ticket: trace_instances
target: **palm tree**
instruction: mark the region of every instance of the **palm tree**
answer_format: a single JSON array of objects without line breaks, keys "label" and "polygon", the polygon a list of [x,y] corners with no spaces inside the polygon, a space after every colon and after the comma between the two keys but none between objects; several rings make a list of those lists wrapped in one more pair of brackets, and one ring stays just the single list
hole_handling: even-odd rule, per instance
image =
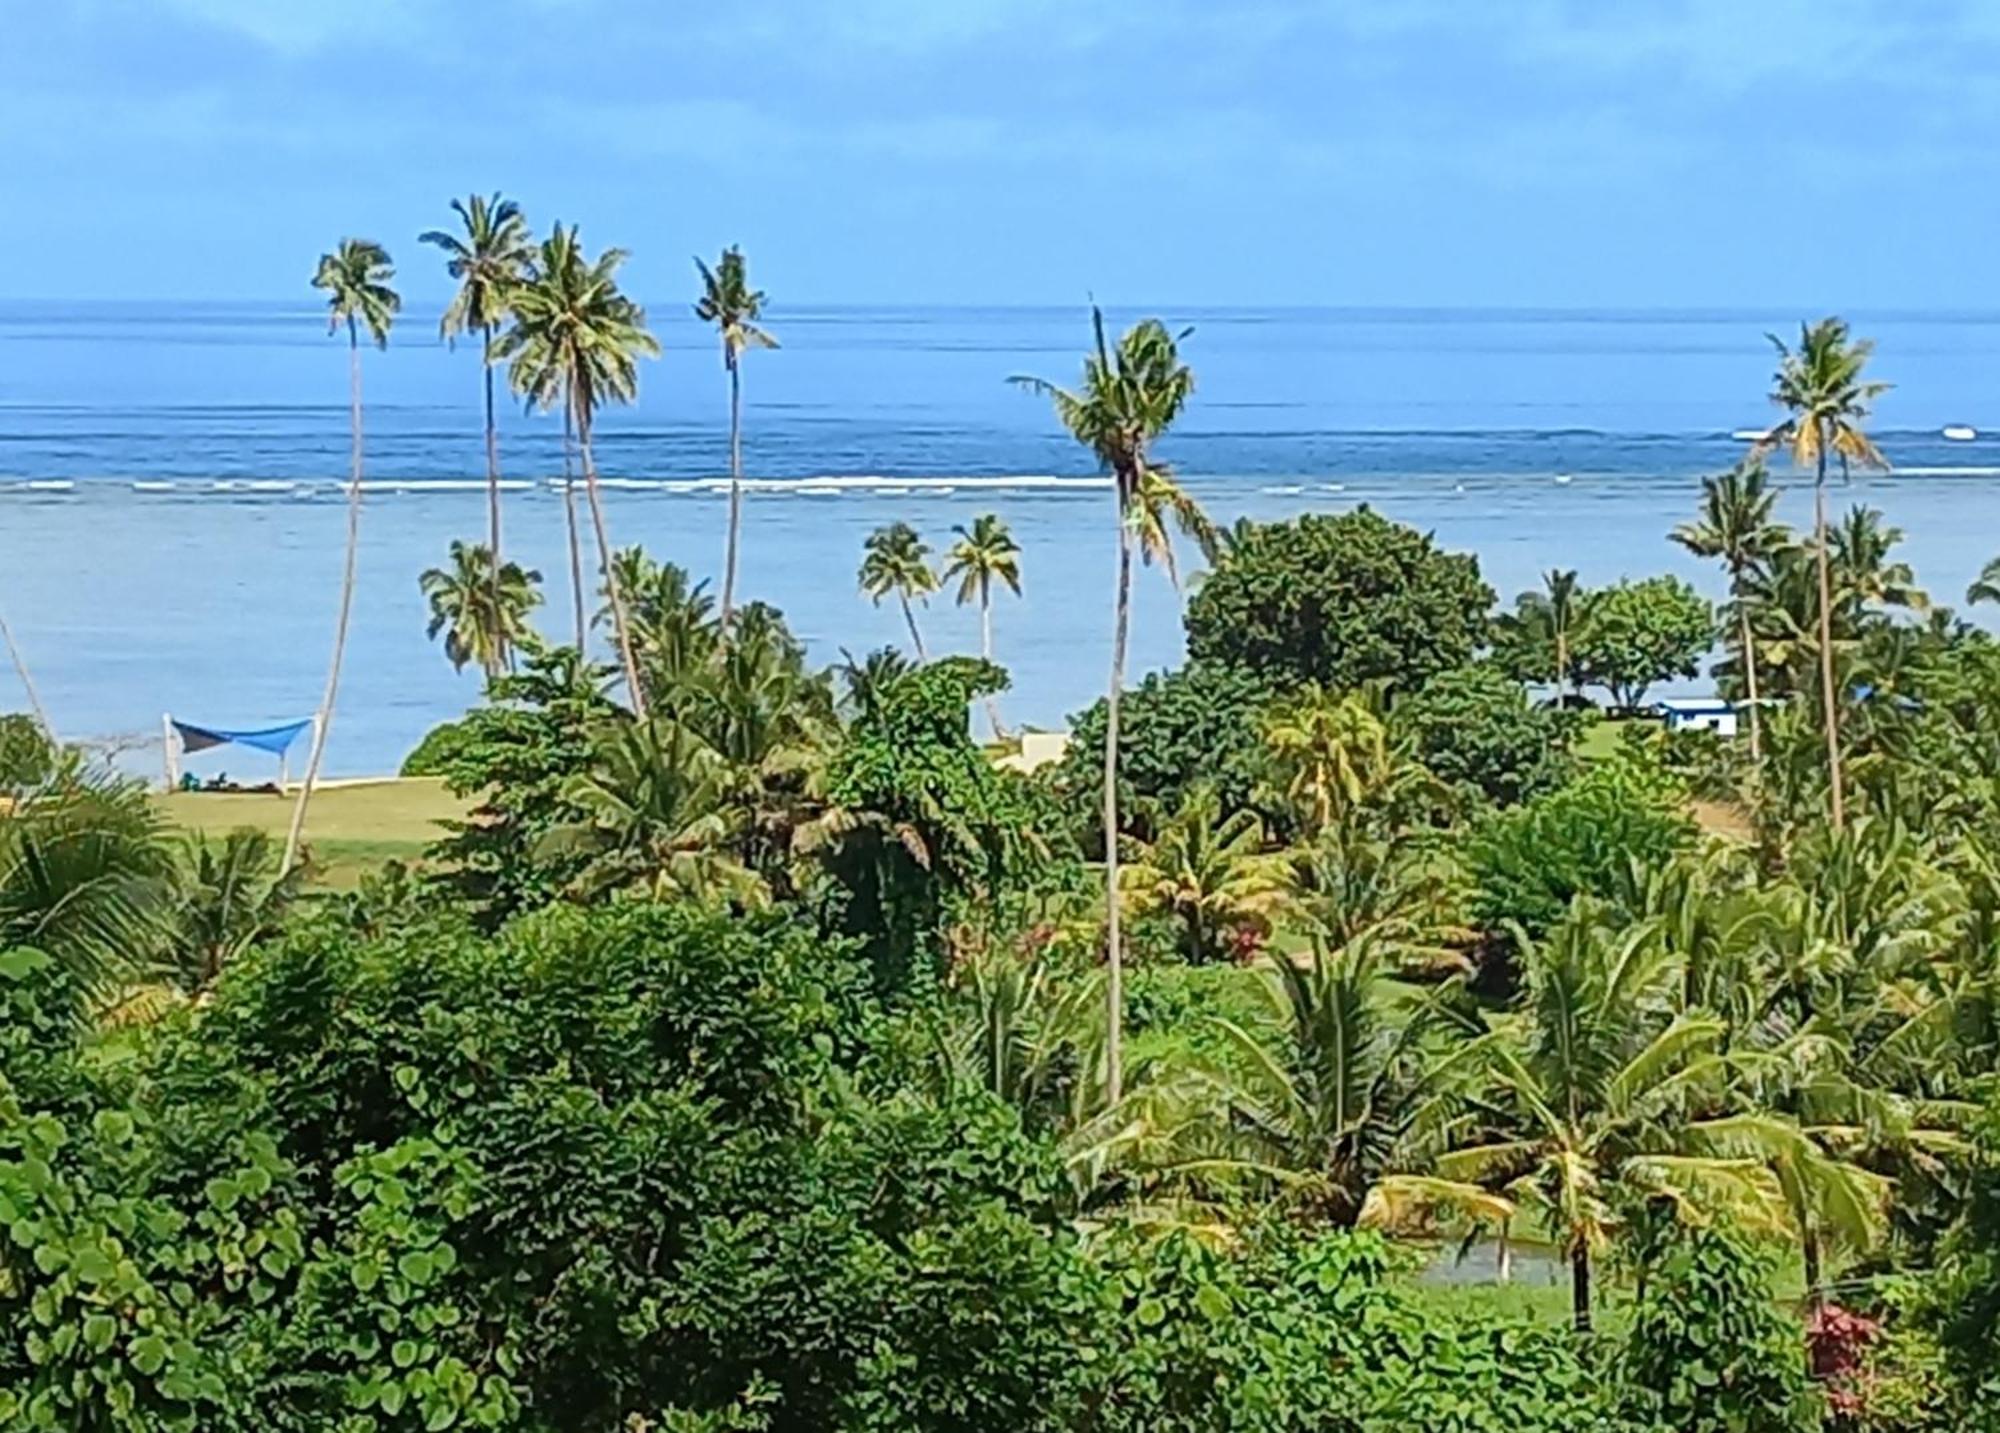
[{"label": "palm tree", "polygon": [[[963,606],[976,595],[980,605],[982,641],[981,656],[989,662],[993,659],[991,596],[994,580],[1000,580],[1018,596],[1022,593],[1019,562],[1020,549],[1004,522],[995,514],[981,514],[969,529],[961,524],[953,527],[960,540],[949,550],[943,580],[958,579],[957,604]],[[996,738],[1003,737],[996,696],[987,697],[988,718]]]},{"label": "palm tree", "polygon": [[456,671],[475,661],[490,680],[512,667],[515,648],[535,641],[527,616],[541,601],[539,571],[525,570],[513,562],[495,565],[490,548],[454,539],[449,548],[450,568],[428,568],[418,580],[432,612],[426,635],[434,640],[443,632],[445,653]]},{"label": "palm tree", "polygon": [[1502,613],[1496,620],[1496,649],[1511,674],[1521,681],[1552,681],[1558,707],[1565,702],[1572,673],[1571,644],[1587,598],[1575,571],[1554,569],[1543,575],[1544,588],[1518,594],[1513,613]]},{"label": "palm tree", "polygon": [[528,266],[527,277],[511,298],[513,324],[496,345],[495,356],[509,360],[510,383],[532,403],[546,411],[560,402],[573,429],[581,461],[601,567],[607,583],[623,669],[635,715],[645,717],[645,696],[634,656],[629,617],[617,579],[597,478],[592,442],[594,416],[605,401],[631,402],[637,395],[637,359],[659,355],[659,344],[647,329],[644,311],[620,291],[615,275],[627,256],[623,249],[607,249],[593,262],[584,255],[575,225],[566,230],[559,222]]},{"label": "palm tree", "polygon": [[1546,609],[1555,646],[1557,703],[1561,707],[1566,695],[1566,687],[1570,673],[1570,640],[1575,627],[1580,594],[1578,575],[1575,570],[1552,569],[1544,575]]},{"label": "palm tree", "polygon": [[758,325],[766,295],[748,285],[745,261],[737,246],[725,250],[713,270],[699,258],[695,260],[705,291],[695,305],[696,317],[717,327],[721,339],[723,360],[730,384],[730,501],[720,619],[724,633],[728,633],[734,609],[741,512],[741,355],[749,348],[776,349],[778,340]]},{"label": "palm tree", "polygon": [[275,872],[270,838],[264,831],[242,827],[213,842],[205,834],[190,834],[183,846],[172,915],[171,970],[183,993],[192,994],[210,987],[226,965],[248,947],[274,932],[287,909],[298,899],[306,872],[300,867],[281,875]]},{"label": "palm tree", "polygon": [[864,559],[859,571],[860,589],[877,604],[893,591],[904,615],[918,661],[928,661],[925,645],[914,616],[912,599],[923,601],[940,586],[937,575],[930,564],[930,549],[910,524],[899,521],[876,529],[864,542]]},{"label": "palm tree", "polygon": [[1122,1095],[1122,940],[1119,905],[1117,774],[1120,705],[1130,621],[1132,548],[1135,538],[1170,558],[1171,544],[1160,547],[1169,521],[1198,538],[1217,539],[1198,507],[1172,482],[1170,471],[1152,458],[1150,450],[1183,410],[1194,389],[1194,375],[1178,355],[1178,338],[1156,319],[1143,320],[1121,338],[1114,353],[1107,345],[1101,311],[1093,307],[1094,351],[1086,357],[1081,387],[1075,391],[1042,379],[1022,375],[1011,380],[1049,398],[1061,423],[1113,475],[1118,533],[1111,668],[1107,696],[1102,819],[1106,861],[1107,951],[1107,1084],[1114,1105]]},{"label": "palm tree", "polygon": [[1750,1223],[1787,1228],[1782,1193],[1764,1160],[1752,1154],[1716,1154],[1692,1129],[1697,1107],[1726,1087],[1731,1070],[1725,1050],[1726,1021],[1703,1010],[1681,1007],[1679,963],[1651,923],[1614,920],[1612,912],[1580,900],[1567,918],[1539,942],[1516,931],[1528,984],[1524,1006],[1479,1043],[1496,1101],[1488,1137],[1440,1156],[1435,1168],[1447,1178],[1501,1188],[1539,1203],[1571,1262],[1573,1316],[1580,1332],[1591,1328],[1593,1262],[1622,1220],[1621,1207],[1630,1201],[1657,1198],[1704,1211],[1726,1210]]},{"label": "palm tree", "polygon": [[1776,496],[1763,463],[1753,459],[1720,476],[1705,478],[1699,519],[1676,527],[1672,539],[1699,557],[1721,560],[1730,577],[1731,599],[1739,619],[1739,645],[1749,705],[1751,758],[1754,763],[1761,759],[1761,718],[1757,658],[1750,613],[1750,577],[1789,540],[1787,530],[1772,519]]},{"label": "palm tree", "polygon": [[658,718],[636,722],[618,721],[597,734],[591,768],[573,776],[563,785],[563,802],[585,814],[580,821],[551,829],[542,840],[547,849],[578,854],[585,862],[575,885],[578,894],[595,897],[625,890],[658,900],[727,901],[755,905],[764,900],[765,888],[731,850],[741,827],[741,813],[728,801],[731,777],[727,762],[681,722]]},{"label": "palm tree", "polygon": [[1241,809],[1223,817],[1215,790],[1203,785],[1189,793],[1160,827],[1157,839],[1121,871],[1126,900],[1135,916],[1159,913],[1172,918],[1181,927],[1183,955],[1192,962],[1210,961],[1227,954],[1227,937],[1240,930],[1265,931],[1270,913],[1281,903],[1284,886],[1276,860],[1263,854],[1264,832],[1256,813]]},{"label": "palm tree", "polygon": [[164,944],[171,893],[172,848],[160,809],[138,783],[79,773],[72,764],[15,802],[9,816],[0,822],[0,951],[33,948],[58,963],[80,997],[102,996],[146,969]]},{"label": "palm tree", "polygon": [[1508,1201],[1478,1186],[1440,1178],[1427,1172],[1449,1123],[1449,1088],[1459,1072],[1450,1056],[1454,983],[1441,984],[1414,1001],[1375,942],[1364,940],[1332,949],[1316,938],[1309,962],[1289,958],[1272,961],[1263,982],[1281,1038],[1275,1044],[1226,1019],[1218,1019],[1239,1057],[1223,1085],[1228,1139],[1242,1154],[1219,1165],[1274,1176],[1307,1208],[1335,1224],[1397,1225],[1421,1210],[1449,1207],[1483,1222],[1502,1224],[1512,1211]]},{"label": "palm tree", "polygon": [[[482,372],[489,517],[488,550],[497,556],[502,553],[500,475],[494,402],[494,341],[513,289],[518,285],[532,255],[532,237],[517,204],[497,194],[451,201],[463,234],[431,229],[420,235],[420,242],[436,246],[447,255],[447,272],[461,285],[440,319],[440,333],[451,346],[461,334],[477,331],[482,339]],[[492,607],[501,607],[500,583],[504,569],[492,567]]]},{"label": "palm tree", "polygon": [[1387,728],[1361,695],[1332,695],[1311,681],[1273,705],[1263,718],[1262,735],[1288,800],[1307,813],[1312,832],[1323,832],[1392,783],[1401,765],[1390,745]]},{"label": "palm tree", "polygon": [[316,785],[334,709],[355,588],[363,469],[362,373],[359,343],[360,332],[364,327],[377,347],[385,349],[390,328],[402,303],[391,284],[395,272],[386,249],[370,240],[343,238],[334,252],[322,255],[311,284],[327,293],[330,335],[345,327],[349,341],[351,456],[344,571],[328,677],[315,724],[308,765],[292,815],[280,872],[289,872],[295,863],[308,807]]},{"label": "palm tree", "polygon": [[1755,456],[1783,444],[1795,466],[1815,473],[1815,544],[1819,591],[1819,660],[1830,790],[1831,823],[1836,831],[1846,824],[1832,630],[1832,590],[1825,494],[1828,453],[1838,457],[1844,478],[1851,463],[1886,469],[1887,461],[1860,426],[1872,404],[1891,385],[1861,376],[1874,347],[1871,340],[1851,340],[1848,323],[1834,316],[1802,327],[1798,349],[1792,350],[1774,335],[1767,335],[1780,356],[1770,400],[1788,411],[1787,417],[1759,438],[1752,451]]},{"label": "palm tree", "polygon": [[1976,580],[1968,587],[1966,598],[1967,604],[1993,603],[2000,602],[2000,557],[1996,557],[1985,564]]}]

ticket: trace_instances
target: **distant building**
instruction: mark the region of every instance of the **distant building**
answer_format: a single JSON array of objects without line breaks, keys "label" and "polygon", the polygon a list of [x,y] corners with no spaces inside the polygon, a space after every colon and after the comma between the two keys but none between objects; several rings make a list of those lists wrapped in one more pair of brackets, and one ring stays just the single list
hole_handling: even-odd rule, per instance
[{"label": "distant building", "polygon": [[1735,737],[1738,730],[1738,710],[1735,704],[1717,697],[1664,699],[1655,703],[1653,709],[1663,717],[1669,732],[1700,730],[1712,731],[1723,737]]}]

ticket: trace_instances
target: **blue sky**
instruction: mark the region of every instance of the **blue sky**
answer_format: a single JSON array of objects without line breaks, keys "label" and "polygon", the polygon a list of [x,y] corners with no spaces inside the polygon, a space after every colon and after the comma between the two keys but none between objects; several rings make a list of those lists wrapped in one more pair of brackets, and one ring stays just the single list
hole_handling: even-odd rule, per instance
[{"label": "blue sky", "polygon": [[632,287],[646,298],[680,296],[691,255],[739,241],[779,301],[1074,302],[1087,290],[1113,302],[1837,308],[1992,307],[2000,218],[2000,4],[1966,0],[684,0],[0,0],[0,297],[283,297],[300,294],[317,252],[350,231],[389,243],[418,301],[445,287],[414,238],[457,192],[502,187],[540,221],[580,219],[587,242],[632,248]]}]

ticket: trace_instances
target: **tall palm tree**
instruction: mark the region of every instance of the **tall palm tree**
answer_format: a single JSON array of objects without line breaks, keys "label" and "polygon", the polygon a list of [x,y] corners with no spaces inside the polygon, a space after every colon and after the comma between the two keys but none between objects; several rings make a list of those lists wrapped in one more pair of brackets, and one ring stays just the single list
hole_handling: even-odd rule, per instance
[{"label": "tall palm tree", "polygon": [[914,614],[912,599],[922,601],[939,589],[939,578],[930,564],[930,548],[910,524],[899,521],[874,530],[864,542],[864,558],[858,574],[861,590],[878,604],[893,591],[899,601],[919,663],[929,660]]},{"label": "tall palm tree", "polygon": [[1179,358],[1178,343],[1189,331],[1174,336],[1156,319],[1143,320],[1125,333],[1114,351],[1107,343],[1101,310],[1093,306],[1094,351],[1086,357],[1081,385],[1075,391],[1041,378],[1018,376],[1012,381],[1050,399],[1060,422],[1113,476],[1118,530],[1113,633],[1104,754],[1103,831],[1106,856],[1107,955],[1107,1086],[1113,1104],[1122,1096],[1122,935],[1119,906],[1117,775],[1120,706],[1130,622],[1132,553],[1135,537],[1151,546],[1165,536],[1168,521],[1197,537],[1217,538],[1198,507],[1172,482],[1170,471],[1153,459],[1150,449],[1182,412],[1194,389],[1194,372]]},{"label": "tall palm tree", "polygon": [[645,717],[645,696],[634,656],[629,617],[615,571],[593,454],[593,424],[597,411],[606,401],[629,402],[637,398],[638,358],[658,356],[659,344],[648,330],[643,309],[619,290],[616,275],[627,255],[623,249],[606,249],[594,262],[584,255],[575,225],[565,229],[559,222],[529,264],[527,276],[511,297],[512,325],[495,346],[496,357],[509,360],[510,383],[530,402],[546,410],[560,402],[574,430],[602,569],[607,583],[623,668],[634,713]]},{"label": "tall palm tree", "polygon": [[1753,455],[1784,445],[1795,466],[1815,473],[1815,543],[1819,590],[1819,660],[1830,790],[1831,823],[1836,831],[1845,827],[1845,810],[1832,632],[1832,591],[1825,486],[1829,453],[1837,457],[1844,478],[1852,463],[1887,469],[1888,462],[1860,426],[1874,401],[1892,385],[1862,377],[1874,343],[1850,338],[1849,324],[1834,316],[1803,326],[1796,351],[1774,335],[1767,335],[1779,355],[1771,399],[1789,415],[1757,440]]},{"label": "tall palm tree", "polygon": [[1578,614],[1580,591],[1577,571],[1573,570],[1552,569],[1544,575],[1545,599],[1555,649],[1556,671],[1556,692],[1558,707],[1564,703],[1570,670],[1570,644]]},{"label": "tall palm tree", "polygon": [[500,476],[494,401],[494,339],[507,313],[510,294],[522,277],[532,253],[532,238],[518,205],[496,193],[489,197],[477,194],[450,202],[463,233],[427,229],[419,241],[437,247],[447,255],[447,271],[460,285],[440,320],[440,335],[452,346],[459,335],[476,331],[482,338],[482,372],[489,517],[488,550],[497,558],[491,570],[493,608],[501,607],[500,583],[504,572],[497,560],[502,551]]},{"label": "tall palm tree", "polygon": [[1757,659],[1750,612],[1750,579],[1790,538],[1786,529],[1772,520],[1776,494],[1769,486],[1764,463],[1753,459],[1721,475],[1704,478],[1700,516],[1675,528],[1672,539],[1699,557],[1720,560],[1729,574],[1732,604],[1737,608],[1740,653],[1749,705],[1750,752],[1753,763],[1761,759],[1761,717]]},{"label": "tall palm tree", "polygon": [[363,471],[362,369],[359,342],[363,328],[378,348],[386,348],[389,332],[402,300],[391,284],[395,270],[384,247],[367,239],[343,238],[333,252],[322,255],[311,284],[327,294],[330,335],[344,327],[349,341],[351,450],[344,571],[333,646],[325,689],[317,714],[307,768],[292,815],[279,873],[288,873],[295,864],[308,807],[317,782],[334,709],[355,588]]},{"label": "tall palm tree", "polygon": [[[1019,597],[1022,592],[1019,561],[1020,549],[1003,520],[997,514],[979,515],[970,528],[958,524],[953,529],[960,537],[948,553],[943,578],[946,582],[958,579],[956,601],[961,607],[976,596],[980,606],[982,639],[981,656],[989,662],[993,659],[991,599],[994,580],[1002,582]],[[995,738],[1003,736],[995,695],[987,698],[988,716]]]},{"label": "tall palm tree", "polygon": [[453,539],[449,548],[449,568],[430,568],[420,575],[419,584],[432,612],[426,635],[433,639],[443,632],[445,653],[456,671],[476,662],[490,680],[511,668],[515,648],[535,640],[527,616],[541,601],[541,574],[510,562],[496,565],[490,548]]},{"label": "tall palm tree", "polygon": [[720,618],[725,635],[728,631],[734,610],[741,513],[741,356],[749,348],[776,349],[778,340],[758,325],[766,295],[749,287],[745,262],[739,248],[732,246],[724,251],[713,270],[698,257],[695,261],[705,288],[695,307],[696,317],[717,327],[730,388],[730,500]]}]

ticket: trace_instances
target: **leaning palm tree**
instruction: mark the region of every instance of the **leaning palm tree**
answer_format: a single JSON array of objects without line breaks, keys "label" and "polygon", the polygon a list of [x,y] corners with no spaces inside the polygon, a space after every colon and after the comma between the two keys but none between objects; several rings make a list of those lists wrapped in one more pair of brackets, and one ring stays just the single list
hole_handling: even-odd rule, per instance
[{"label": "leaning palm tree", "polygon": [[546,411],[560,402],[574,431],[603,574],[606,580],[623,669],[634,712],[644,718],[645,696],[634,656],[629,617],[617,579],[598,483],[592,444],[594,416],[605,401],[631,402],[637,395],[637,359],[660,353],[659,343],[647,329],[644,310],[620,291],[615,275],[627,256],[623,249],[606,249],[594,262],[584,255],[575,225],[565,230],[559,222],[529,264],[528,275],[512,296],[513,324],[496,345],[495,356],[509,361],[510,383],[531,403]]},{"label": "leaning palm tree", "polygon": [[1789,541],[1789,532],[1772,518],[1777,493],[1769,487],[1763,462],[1751,460],[1722,475],[1704,478],[1702,503],[1698,520],[1675,527],[1672,539],[1699,557],[1719,559],[1729,574],[1731,599],[1738,616],[1740,654],[1749,705],[1750,752],[1753,764],[1761,758],[1761,722],[1757,658],[1751,622],[1751,577]]},{"label": "leaning palm tree", "polygon": [[861,590],[877,604],[894,592],[908,627],[918,662],[928,661],[926,649],[914,615],[912,600],[924,601],[939,588],[938,576],[930,564],[930,550],[913,527],[901,521],[876,529],[864,542],[864,558],[858,574]]},{"label": "leaning palm tree", "polygon": [[1844,320],[1833,316],[1802,327],[1798,349],[1789,348],[1774,335],[1768,335],[1780,358],[1770,399],[1789,414],[1755,442],[1753,456],[1784,445],[1794,464],[1815,474],[1815,545],[1819,588],[1819,661],[1829,779],[1831,823],[1836,831],[1846,824],[1832,632],[1832,590],[1825,485],[1829,452],[1838,458],[1844,478],[1852,463],[1886,469],[1888,462],[1860,426],[1872,404],[1891,385],[1862,377],[1873,348],[1872,340],[1851,340],[1849,327]]},{"label": "leaning palm tree", "polygon": [[[494,342],[512,291],[520,281],[532,254],[532,238],[519,206],[498,194],[451,201],[463,233],[428,229],[419,241],[436,246],[447,255],[447,271],[460,285],[440,320],[440,333],[451,346],[461,334],[477,332],[481,338],[485,446],[489,516],[488,550],[497,556],[502,553],[500,475],[494,401]],[[492,569],[494,608],[501,606],[499,586],[503,570],[496,562]]]},{"label": "leaning palm tree", "polygon": [[3,615],[0,615],[0,643],[4,643],[11,663],[21,683],[37,723],[52,744],[57,740],[54,730],[12,632]]},{"label": "leaning palm tree", "polygon": [[1151,457],[1151,447],[1175,421],[1194,390],[1194,375],[1178,354],[1178,337],[1155,318],[1140,322],[1121,338],[1114,352],[1107,343],[1101,311],[1093,307],[1094,351],[1086,357],[1082,385],[1074,391],[1038,377],[1018,376],[1012,381],[1050,398],[1061,423],[1113,476],[1118,534],[1112,651],[1104,752],[1103,825],[1106,865],[1108,1027],[1106,1049],[1108,1094],[1115,1104],[1122,1094],[1122,936],[1119,907],[1117,776],[1120,704],[1130,620],[1132,554],[1135,537],[1151,545],[1165,535],[1169,521],[1198,538],[1217,539],[1200,510],[1172,481],[1170,471]]},{"label": "leaning palm tree", "polygon": [[[991,598],[994,581],[1001,581],[1018,596],[1022,594],[1019,559],[1020,549],[1003,520],[997,514],[981,514],[970,527],[954,526],[960,538],[949,551],[943,577],[946,582],[958,580],[956,600],[961,607],[976,596],[980,606],[982,639],[981,656],[989,662],[993,659]],[[996,697],[988,695],[987,702],[988,718],[996,738],[1003,736]]]},{"label": "leaning palm tree", "polygon": [[431,612],[426,635],[435,640],[443,632],[445,655],[457,671],[475,662],[490,680],[511,668],[516,648],[536,641],[527,616],[541,601],[539,571],[525,570],[513,562],[496,565],[489,548],[453,539],[449,552],[450,567],[427,569],[418,580]]},{"label": "leaning palm tree", "polygon": [[358,337],[364,327],[378,348],[386,348],[389,331],[402,300],[391,284],[395,272],[386,249],[372,241],[345,237],[334,252],[322,255],[311,284],[327,294],[330,335],[345,327],[349,341],[351,451],[344,572],[327,681],[317,714],[308,764],[291,819],[280,872],[288,873],[295,864],[308,807],[318,779],[335,704],[355,586],[362,493],[363,449],[362,370]]},{"label": "leaning palm tree", "polygon": [[741,515],[741,355],[749,348],[776,349],[778,340],[758,325],[766,295],[748,285],[745,261],[737,246],[726,249],[713,270],[698,257],[695,262],[703,280],[704,292],[695,305],[695,316],[718,327],[730,390],[730,500],[720,618],[723,631],[727,634],[733,616]]}]

